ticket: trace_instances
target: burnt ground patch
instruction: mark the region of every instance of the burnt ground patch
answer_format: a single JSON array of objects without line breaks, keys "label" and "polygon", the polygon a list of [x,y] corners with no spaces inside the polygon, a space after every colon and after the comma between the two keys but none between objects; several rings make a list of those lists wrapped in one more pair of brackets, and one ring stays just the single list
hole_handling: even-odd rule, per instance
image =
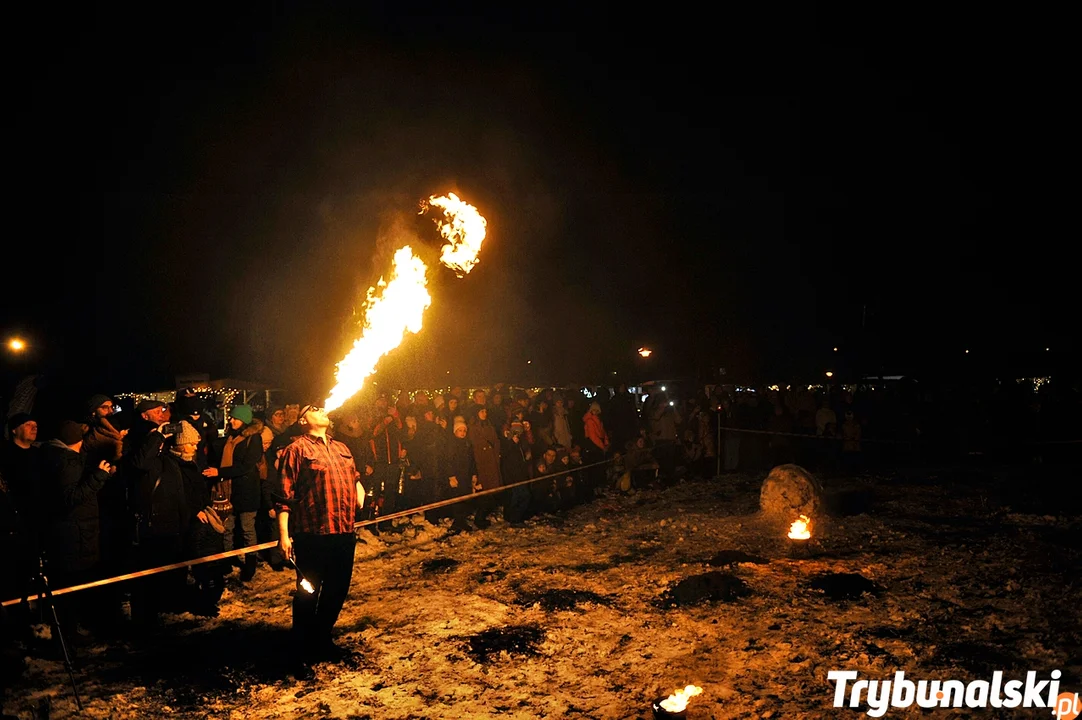
[{"label": "burnt ground patch", "polygon": [[768,564],[770,561],[768,559],[739,550],[733,550],[729,549],[720,551],[707,560],[703,563],[715,567],[722,567],[731,566],[739,564]]},{"label": "burnt ground patch", "polygon": [[657,605],[664,609],[693,606],[714,602],[731,602],[751,594],[750,588],[739,577],[718,570],[686,578],[664,592],[657,601]]},{"label": "burnt ground patch", "polygon": [[484,664],[492,662],[505,653],[510,656],[532,657],[539,654],[539,646],[544,639],[545,634],[543,629],[536,625],[512,625],[487,629],[479,633],[464,638],[470,656],[480,663]]},{"label": "burnt ground patch", "polygon": [[884,590],[878,585],[859,574],[853,573],[826,573],[813,578],[809,584],[812,589],[823,592],[829,600],[836,602],[859,599],[866,595],[878,596]]},{"label": "burnt ground patch", "polygon": [[536,592],[521,592],[515,600],[516,604],[528,607],[536,604],[548,612],[577,609],[580,605],[590,603],[600,605],[610,606],[613,602],[608,598],[589,591],[569,589],[550,589]]},{"label": "burnt ground patch", "polygon": [[[147,693],[178,712],[198,712],[216,700],[232,701],[254,686],[288,683],[290,678],[290,638],[288,629],[223,623],[220,627],[189,635],[163,633],[132,646],[123,665],[107,665],[94,669],[104,685],[116,682],[136,683],[147,688]],[[365,663],[362,646],[350,646],[338,639],[339,645],[356,654],[349,660],[352,666],[359,667]]]},{"label": "burnt ground patch", "polygon": [[421,562],[421,569],[424,574],[441,574],[450,572],[457,568],[462,562],[452,558],[435,558]]}]

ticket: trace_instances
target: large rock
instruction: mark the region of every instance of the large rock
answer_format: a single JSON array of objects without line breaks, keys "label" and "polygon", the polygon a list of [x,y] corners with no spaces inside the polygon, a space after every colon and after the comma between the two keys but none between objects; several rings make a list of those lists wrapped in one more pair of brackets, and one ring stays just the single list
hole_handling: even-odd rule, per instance
[{"label": "large rock", "polygon": [[819,482],[806,469],[794,464],[787,464],[773,468],[764,481],[761,489],[760,500],[761,511],[765,518],[782,525],[788,525],[801,514],[814,519],[819,516],[823,503],[823,490]]}]

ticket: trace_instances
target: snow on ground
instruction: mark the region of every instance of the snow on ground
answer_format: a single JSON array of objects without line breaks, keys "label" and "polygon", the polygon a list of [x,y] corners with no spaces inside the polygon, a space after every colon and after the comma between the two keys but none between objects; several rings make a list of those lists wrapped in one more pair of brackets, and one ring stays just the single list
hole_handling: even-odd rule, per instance
[{"label": "snow on ground", "polygon": [[[889,679],[898,668],[915,678],[987,679],[993,670],[1064,670],[1063,689],[1082,690],[1082,638],[1076,601],[1080,549],[1078,507],[1050,515],[1023,505],[1019,477],[929,471],[825,479],[833,515],[819,519],[811,558],[789,559],[785,539],[756,518],[759,477],[734,476],[603,498],[561,516],[542,516],[517,529],[502,523],[449,538],[439,525],[411,525],[393,542],[359,542],[351,594],[337,626],[337,642],[358,654],[341,664],[318,664],[314,681],[298,682],[286,672],[284,655],[294,577],[263,567],[247,588],[232,578],[218,619],[171,614],[160,637],[106,645],[86,640],[78,643],[78,680],[88,718],[319,718],[399,720],[410,718],[651,718],[650,702],[690,683],[704,688],[689,704],[688,718],[828,718],[855,711],[833,709],[829,670],[858,670],[866,679]],[[38,658],[2,707],[8,714],[30,719],[45,702],[53,719],[78,716],[62,663]],[[713,583],[697,586],[717,598],[693,605],[695,588],[675,590],[681,580],[713,572]],[[717,566],[719,551],[744,551],[746,562]],[[974,710],[931,710],[936,717],[965,717]],[[913,709],[890,711],[890,717],[917,717]]]}]

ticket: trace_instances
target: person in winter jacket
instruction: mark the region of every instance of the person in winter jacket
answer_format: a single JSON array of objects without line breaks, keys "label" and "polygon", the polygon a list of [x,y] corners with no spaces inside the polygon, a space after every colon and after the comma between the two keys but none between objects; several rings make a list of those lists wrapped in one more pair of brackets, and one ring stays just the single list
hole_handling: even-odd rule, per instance
[{"label": "person in winter jacket", "polygon": [[[99,539],[98,495],[115,470],[104,460],[95,468],[86,468],[82,452],[84,425],[71,421],[61,423],[57,437],[42,448],[41,492],[41,516],[44,521],[43,550],[51,586],[58,589],[91,580],[100,560]],[[58,613],[78,622],[91,619],[80,617],[80,604],[72,594],[58,602]]]},{"label": "person in winter jacket", "polygon": [[[446,453],[441,475],[444,479],[440,486],[438,495],[441,500],[460,497],[472,493],[479,482],[473,452],[468,439],[468,427],[465,422],[456,422],[453,428],[453,433],[446,446]],[[449,533],[455,533],[468,530],[468,510],[466,501],[462,501],[448,507],[453,520]]]},{"label": "person in winter jacket", "polygon": [[[225,528],[224,523],[212,506],[211,480],[203,475],[204,466],[198,460],[198,447],[201,437],[198,431],[186,421],[182,421],[181,429],[168,453],[162,455],[164,472],[179,473],[184,488],[189,514],[188,530],[184,539],[185,558],[199,558],[220,553],[225,550]],[[228,567],[224,561],[192,565],[192,574],[195,581],[193,598],[189,607],[194,614],[213,617],[218,615],[218,603],[224,589],[224,580]]]},{"label": "person in winter jacket", "polygon": [[[476,464],[478,481],[475,486],[476,491],[490,490],[501,486],[500,467],[500,456],[501,452],[500,441],[496,431],[487,418],[487,406],[480,405],[475,408],[476,414],[468,429],[468,436]],[[490,495],[478,499],[474,523],[480,530],[490,525],[488,516],[496,507],[494,496]]]},{"label": "person in winter jacket", "polygon": [[[127,471],[132,508],[135,516],[134,547],[134,562],[137,570],[181,562],[184,556],[184,540],[190,521],[190,513],[182,475],[174,464],[167,464],[163,456],[168,454],[165,441],[173,435],[168,426],[169,408],[164,402],[146,399],[135,408],[141,415],[126,438],[131,449],[125,453],[122,465]],[[182,569],[138,579],[132,590],[132,620],[146,630],[154,630],[160,625],[160,612],[182,600],[187,572]]]},{"label": "person in winter jacket", "polygon": [[[228,483],[232,511],[224,520],[226,530],[225,545],[227,551],[256,545],[256,517],[263,500],[263,484],[259,474],[259,465],[264,456],[262,441],[263,422],[255,419],[251,406],[243,404],[233,407],[230,413],[229,430],[222,446],[219,467],[210,467],[203,471],[204,475],[220,484]],[[245,582],[250,581],[256,572],[258,557],[254,552],[243,555],[240,579]]]},{"label": "person in winter jacket", "polygon": [[[531,447],[525,439],[523,424],[515,419],[504,431],[504,436],[501,440],[501,474],[504,485],[513,485],[530,479],[531,475],[533,455]],[[534,513],[530,485],[525,485],[511,489],[505,510],[505,518],[511,525],[517,525],[529,518]]]},{"label": "person in winter jacket", "polygon": [[[590,404],[588,412],[583,416],[584,434],[586,438],[583,448],[583,456],[584,464],[590,465],[604,460],[610,450],[610,440],[601,418],[601,405],[595,401]],[[603,466],[598,466],[587,469],[589,479],[588,483],[590,492],[604,481],[605,473]]]}]

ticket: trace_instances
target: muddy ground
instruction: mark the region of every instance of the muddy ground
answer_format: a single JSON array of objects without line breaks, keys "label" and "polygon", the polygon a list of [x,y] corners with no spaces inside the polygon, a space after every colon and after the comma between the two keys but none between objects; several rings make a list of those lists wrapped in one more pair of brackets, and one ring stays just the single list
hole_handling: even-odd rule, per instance
[{"label": "muddy ground", "polygon": [[[899,668],[912,678],[982,679],[995,670],[1048,673],[1059,667],[1064,690],[1082,690],[1082,631],[1079,608],[1082,513],[1077,472],[1032,466],[1017,468],[942,468],[822,477],[831,513],[817,520],[810,558],[790,559],[785,539],[756,518],[760,477],[738,476],[605,497],[561,516],[542,516],[517,529],[502,523],[449,538],[441,526],[412,525],[393,542],[359,542],[351,597],[338,624],[338,643],[358,652],[344,664],[317,664],[315,681],[299,682],[287,674],[284,655],[293,577],[263,568],[247,587],[231,577],[219,619],[169,614],[165,633],[153,642],[100,643],[79,639],[77,675],[87,718],[318,718],[398,720],[409,718],[651,718],[650,702],[690,683],[704,688],[689,704],[688,718],[827,718],[859,714],[833,708],[829,670],[857,670],[867,679],[887,679]],[[29,670],[3,703],[4,712],[19,718],[78,716],[62,662],[28,658]],[[1050,711],[921,710],[891,710],[888,717],[1047,717]]]}]

